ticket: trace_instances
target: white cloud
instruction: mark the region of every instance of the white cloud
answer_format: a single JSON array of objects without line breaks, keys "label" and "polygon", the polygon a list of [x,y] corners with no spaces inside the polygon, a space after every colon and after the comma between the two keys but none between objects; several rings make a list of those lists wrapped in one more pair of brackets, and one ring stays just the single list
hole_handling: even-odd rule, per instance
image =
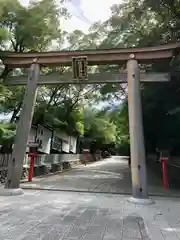
[{"label": "white cloud", "polygon": [[[111,14],[111,12],[110,8],[113,4],[117,4],[122,2],[122,0],[81,0],[81,9],[83,12],[85,16],[91,23],[101,20],[102,21],[106,21],[104,20],[108,19]],[[74,15],[71,19],[64,22],[64,28],[69,31],[71,31],[75,29],[79,29],[85,31],[87,31],[89,27],[89,24],[86,22],[84,22],[79,19],[75,16]],[[75,10],[71,13],[75,14]]]},{"label": "white cloud", "polygon": [[[81,9],[84,14],[84,15],[91,23],[95,22],[99,20],[103,21],[107,19],[108,19],[111,13],[110,8],[113,4],[117,4],[122,2],[124,0],[81,0]],[[77,15],[81,16],[80,15],[76,9],[70,4],[68,4],[69,11],[71,12],[73,16],[68,20],[62,22],[63,28],[68,31],[72,31],[75,29],[79,29],[86,32],[88,29],[90,25],[85,21],[80,20]],[[20,1],[23,5],[27,6],[29,2],[29,0],[20,0]]]},{"label": "white cloud", "polygon": [[23,6],[27,6],[29,4],[29,0],[19,0],[20,2]]}]

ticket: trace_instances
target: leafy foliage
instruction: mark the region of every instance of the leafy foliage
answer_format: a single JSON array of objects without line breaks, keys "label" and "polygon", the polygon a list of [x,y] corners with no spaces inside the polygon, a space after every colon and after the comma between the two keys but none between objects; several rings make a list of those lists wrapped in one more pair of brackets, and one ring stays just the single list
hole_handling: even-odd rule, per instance
[{"label": "leafy foliage", "polygon": [[60,9],[56,4],[54,0],[30,1],[28,8],[21,5],[18,0],[1,0],[2,4],[1,12],[0,16],[1,28],[7,30],[9,34],[8,34],[11,45],[10,49],[14,50],[15,52],[30,51],[41,51],[47,49],[52,42],[52,40],[56,39],[61,33],[60,23],[59,18],[63,15],[67,15],[67,10],[61,7]]},{"label": "leafy foliage", "polygon": [[[103,42],[103,46],[109,43],[111,47],[132,47],[137,46],[141,47],[146,46],[152,46],[166,43],[172,41],[179,41],[180,17],[179,12],[180,2],[175,0],[174,1],[168,0],[154,1],[156,0],[144,0],[142,1],[130,0],[122,4],[112,6],[112,16],[106,23],[106,27],[108,30],[108,36]],[[172,150],[172,154],[177,154],[178,150],[180,136],[177,130],[179,127],[179,119],[180,115],[179,110],[179,89],[180,85],[179,78],[179,73],[174,71],[179,69],[179,55],[171,62],[171,66],[164,64],[153,64],[140,67],[153,71],[167,71],[168,68],[172,72],[171,82],[167,83],[156,83],[144,84],[142,87],[143,113],[144,119],[144,128],[147,151],[155,151],[156,147],[168,148]],[[125,104],[122,109],[126,110],[122,115],[126,118],[122,120],[125,125],[127,123],[127,108]],[[124,129],[120,135],[120,137],[125,136],[128,132]],[[120,127],[119,130],[124,128]]]},{"label": "leafy foliage", "polygon": [[0,124],[0,145],[6,146],[5,147],[8,151],[10,147],[11,148],[14,141],[16,127],[15,125],[6,123],[7,124]]},{"label": "leafy foliage", "polygon": [[109,116],[106,112],[96,111],[98,112],[93,112],[93,110],[89,110],[89,114],[86,113],[85,126],[85,130],[86,136],[91,138],[95,140],[100,144],[107,144],[112,143],[116,141],[116,126],[111,120]]},{"label": "leafy foliage", "polygon": [[[64,49],[73,50],[82,49],[111,48],[152,46],[166,43],[170,41],[178,41],[180,36],[180,16],[179,12],[180,6],[180,1],[176,0],[127,0],[120,4],[113,5],[111,9],[111,17],[104,22],[99,21],[93,24],[90,28],[88,33],[84,33],[80,30],[76,30],[71,33],[62,30],[60,21],[62,17],[69,17],[68,11],[64,8],[62,0],[60,6],[56,5],[55,1],[51,0],[30,1],[29,7],[23,7],[18,0],[0,0],[1,7],[0,12],[0,48],[17,52],[28,51],[46,51],[52,49]],[[127,88],[126,84],[122,85],[116,84],[102,84],[104,85],[82,86],[75,86],[69,85],[63,86],[44,86],[39,88],[33,123],[47,123],[55,128],[62,129],[70,134],[76,134],[83,135],[84,133],[102,143],[116,142],[117,148],[127,151],[129,147],[128,112],[127,97]],[[146,144],[148,151],[152,151],[158,146],[168,146],[172,148],[179,145],[179,141],[180,137],[178,132],[180,119],[179,77],[173,76],[171,83],[147,84],[142,86],[143,112]],[[24,91],[24,87],[6,87],[0,84],[0,113],[12,114],[11,122],[15,123],[21,109],[23,95]],[[161,64],[140,65],[141,68],[153,71],[174,71],[179,69],[180,59],[176,56],[171,65]],[[89,67],[89,71],[94,72],[116,72],[125,69],[125,66],[114,65],[110,66]],[[92,110],[92,106],[96,105],[102,101],[110,103],[110,107],[102,111]],[[71,70],[68,68],[61,67],[53,69],[40,69],[45,74],[55,71],[61,74]],[[1,79],[5,81],[6,76],[10,73],[11,69],[7,66],[1,67]],[[1,130],[1,140],[5,136],[6,130]],[[18,74],[24,73],[24,69],[21,69]],[[114,108],[114,102],[120,106]]]}]

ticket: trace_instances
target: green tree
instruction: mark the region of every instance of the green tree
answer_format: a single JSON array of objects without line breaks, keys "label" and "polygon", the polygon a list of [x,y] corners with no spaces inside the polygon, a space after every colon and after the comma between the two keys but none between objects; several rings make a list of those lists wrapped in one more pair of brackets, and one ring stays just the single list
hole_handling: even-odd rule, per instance
[{"label": "green tree", "polygon": [[116,140],[116,126],[111,119],[109,115],[106,111],[103,111],[95,109],[90,109],[92,108],[86,107],[84,112],[85,118],[84,122],[86,137],[87,137],[91,139],[96,140],[99,145],[106,144],[114,143]]},{"label": "green tree", "polygon": [[[60,20],[63,16],[68,18],[68,13],[66,8],[61,5],[56,4],[54,0],[30,1],[29,6],[25,7],[20,4],[18,0],[1,0],[0,22],[1,22],[0,26],[1,30],[0,33],[4,41],[0,42],[3,50],[9,50],[17,52],[30,51],[44,51],[49,49],[53,41],[59,38],[62,32],[61,29],[61,24]],[[5,66],[0,78],[5,78],[12,69],[8,69],[8,66]],[[8,35],[8,38],[3,36]],[[63,3],[63,1],[60,2]]]},{"label": "green tree", "polygon": [[1,123],[0,126],[0,139],[1,151],[4,151],[6,153],[10,151],[11,151],[12,145],[13,144],[16,131],[14,130],[16,130],[16,126],[13,124],[5,123]]},{"label": "green tree", "polygon": [[[142,1],[130,0],[122,4],[112,6],[112,15],[108,21],[106,21],[106,25],[109,32],[107,37],[103,42],[102,47],[107,46],[109,43],[111,47],[133,47],[138,46],[140,47],[157,45],[166,43],[170,41],[179,41],[179,35],[180,24],[179,19],[179,1],[161,0],[163,1],[146,0]],[[179,77],[174,73],[171,79],[172,81],[168,83],[164,83],[154,84],[154,83],[142,85],[143,108],[144,124],[146,144],[148,151],[154,151],[156,146],[172,148],[179,145],[179,135],[177,129],[179,129],[179,100],[178,93],[180,85],[179,84]],[[167,71],[167,69],[172,72],[179,69],[179,58],[177,55],[170,66],[163,64],[140,65],[141,68],[153,71]],[[109,94],[109,89],[107,86],[105,94]]]}]

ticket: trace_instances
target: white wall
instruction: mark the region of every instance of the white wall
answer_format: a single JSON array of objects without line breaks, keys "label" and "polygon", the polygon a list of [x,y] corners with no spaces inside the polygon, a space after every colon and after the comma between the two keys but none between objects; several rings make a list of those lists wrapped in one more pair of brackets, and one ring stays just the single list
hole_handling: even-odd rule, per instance
[{"label": "white wall", "polygon": [[70,150],[72,153],[76,153],[77,141],[77,137],[71,136],[70,137]]},{"label": "white wall", "polygon": [[[48,154],[50,153],[51,144],[52,138],[52,131],[44,126],[38,125],[38,127],[37,129],[32,127],[29,134],[28,141],[29,142],[40,142],[42,143],[40,148],[38,148],[38,151]],[[69,153],[69,152],[76,153],[77,137],[72,136],[68,136],[65,132],[56,132],[55,130],[54,135],[55,136],[62,140],[62,151]],[[55,149],[58,150],[61,152],[61,147],[60,145],[60,149]],[[27,152],[29,149],[30,148],[27,148]]]},{"label": "white wall", "polygon": [[62,151],[67,152],[65,153],[69,153],[70,149],[70,138],[67,134],[63,132],[59,132],[58,135],[59,138],[62,139]]},{"label": "white wall", "polygon": [[30,130],[30,132],[28,138],[28,142],[35,142],[36,138],[36,128],[32,127]]},{"label": "white wall", "polygon": [[[36,142],[36,130],[37,132],[36,128],[32,127],[31,127],[28,138],[28,143],[32,142]],[[29,152],[29,147],[27,147],[26,150],[26,152]]]},{"label": "white wall", "polygon": [[44,153],[49,154],[50,152],[51,144],[52,132],[51,130],[46,128],[46,127],[39,125],[38,124],[37,132],[37,136],[36,141],[41,143],[41,147],[38,148],[38,150]]}]

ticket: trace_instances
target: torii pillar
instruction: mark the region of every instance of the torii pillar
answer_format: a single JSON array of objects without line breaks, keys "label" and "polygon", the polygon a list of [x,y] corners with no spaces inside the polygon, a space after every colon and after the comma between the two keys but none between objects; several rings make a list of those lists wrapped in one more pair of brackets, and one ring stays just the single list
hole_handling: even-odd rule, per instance
[{"label": "torii pillar", "polygon": [[21,189],[20,188],[20,182],[24,159],[26,151],[27,141],[28,143],[28,137],[30,130],[32,122],[36,100],[37,92],[37,85],[39,77],[40,71],[40,67],[38,63],[37,64],[37,59],[34,59],[30,69],[29,75],[28,82],[26,86],[26,91],[25,91],[23,103],[19,121],[17,125],[17,129],[16,133],[15,142],[11,159],[8,163],[8,171],[7,182],[6,182],[4,191],[0,191],[0,195],[18,195],[23,194],[23,190]]},{"label": "torii pillar", "polygon": [[140,72],[138,62],[135,58],[135,54],[131,54],[129,59],[127,63],[128,85],[128,98],[129,120],[130,141],[131,157],[131,163],[132,185],[132,197],[128,200],[136,204],[152,204],[153,202],[148,196],[147,180],[146,161],[144,141],[142,114],[141,94],[140,91]]}]

